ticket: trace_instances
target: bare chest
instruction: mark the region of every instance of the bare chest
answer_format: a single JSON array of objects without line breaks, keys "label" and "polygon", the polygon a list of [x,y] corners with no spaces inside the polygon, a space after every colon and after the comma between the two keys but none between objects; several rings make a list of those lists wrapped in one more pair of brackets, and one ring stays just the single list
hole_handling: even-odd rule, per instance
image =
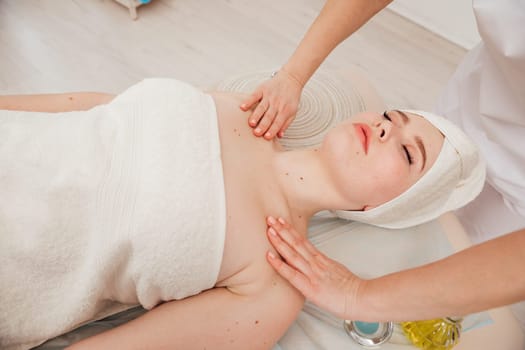
[{"label": "bare chest", "polygon": [[271,166],[272,156],[276,150],[276,146],[272,143],[262,139],[254,137],[247,122],[248,114],[238,109],[238,103],[234,103],[228,98],[214,96],[216,103],[219,120],[219,128],[221,136],[221,153],[225,186],[226,202],[226,233],[223,257],[217,285],[222,286],[249,283],[264,270],[268,269],[268,265],[265,259],[265,253],[270,247],[266,235],[266,223],[265,219],[267,215],[285,215],[287,211],[286,203],[272,177]]}]

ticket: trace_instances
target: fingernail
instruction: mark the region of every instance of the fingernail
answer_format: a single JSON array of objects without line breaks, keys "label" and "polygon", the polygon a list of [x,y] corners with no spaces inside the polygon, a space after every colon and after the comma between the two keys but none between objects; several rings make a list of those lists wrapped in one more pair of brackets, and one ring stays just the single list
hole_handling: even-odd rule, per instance
[{"label": "fingernail", "polygon": [[274,219],[272,216],[269,216],[268,219],[269,223],[272,224],[272,225],[276,223],[275,217]]},{"label": "fingernail", "polygon": [[256,128],[255,131],[256,133],[260,133],[261,131],[261,129],[260,128]]},{"label": "fingernail", "polygon": [[246,108],[246,104],[242,104],[241,107],[242,108]]},{"label": "fingernail", "polygon": [[265,137],[271,137],[271,133],[269,132],[268,131],[265,135]]},{"label": "fingernail", "polygon": [[270,234],[276,237],[277,235],[276,231],[275,231],[271,226],[268,230]]},{"label": "fingernail", "polygon": [[254,119],[253,119],[250,121],[252,125],[255,125],[256,124],[256,120]]},{"label": "fingernail", "polygon": [[284,219],[280,217],[279,216],[278,220],[280,223],[284,225],[286,223]]},{"label": "fingernail", "polygon": [[277,257],[273,254],[274,253],[270,251],[269,250],[268,255],[271,259],[275,259]]}]

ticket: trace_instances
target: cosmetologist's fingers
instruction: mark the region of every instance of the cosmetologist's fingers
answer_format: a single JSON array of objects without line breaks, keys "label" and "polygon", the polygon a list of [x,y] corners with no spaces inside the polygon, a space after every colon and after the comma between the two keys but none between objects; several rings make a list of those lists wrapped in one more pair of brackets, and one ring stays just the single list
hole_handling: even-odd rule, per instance
[{"label": "cosmetologist's fingers", "polygon": [[263,96],[262,91],[257,90],[242,102],[240,106],[241,110],[246,111],[250,109],[257,103],[261,100]]},{"label": "cosmetologist's fingers", "polygon": [[277,114],[277,109],[272,105],[271,104],[261,120],[260,121],[258,126],[263,132],[264,138],[268,140],[272,139],[276,136],[276,132],[271,132],[270,129],[273,123],[275,123],[275,119]]},{"label": "cosmetologist's fingers", "polygon": [[263,135],[263,131],[261,127],[260,126],[260,122],[264,115],[268,107],[265,102],[266,101],[261,101],[255,109],[252,114],[249,118],[249,122],[250,126],[255,127],[253,132],[256,136],[260,136]]},{"label": "cosmetologist's fingers", "polygon": [[285,118],[282,113],[276,113],[275,117],[274,117],[273,121],[265,134],[265,138],[270,139],[274,138],[274,137],[278,136],[279,129],[280,131],[285,121]]},{"label": "cosmetologist's fingers", "polygon": [[325,255],[312,244],[308,239],[308,238],[301,235],[285,220],[280,217],[276,220],[270,216],[267,221],[268,226],[275,229],[277,233],[286,243],[306,260],[310,267],[312,272],[319,274],[325,268],[333,261]]},{"label": "cosmetologist's fingers", "polygon": [[267,254],[267,259],[271,266],[284,278],[288,281],[307,298],[311,293],[311,288],[309,280],[307,277],[284,262],[273,253],[270,250]]},{"label": "cosmetologist's fingers", "polygon": [[[282,218],[276,219],[270,216],[267,220],[269,227],[273,229],[277,236],[278,235],[280,239],[286,243],[293,251],[292,253],[288,252],[283,253],[288,253],[286,256],[282,255],[287,261],[294,258],[294,254],[298,254],[308,262],[312,261],[312,256],[306,244],[310,244],[307,238],[301,235],[288,223]],[[268,234],[272,232],[268,230]]]},{"label": "cosmetologist's fingers", "polygon": [[293,121],[295,117],[293,116],[294,117],[289,117],[285,122],[284,124],[278,132],[278,137],[283,137],[285,132]]},{"label": "cosmetologist's fingers", "polygon": [[269,227],[267,231],[268,239],[272,245],[286,262],[289,265],[293,267],[302,273],[308,276],[312,276],[312,270],[310,264],[299,253],[291,247],[278,236],[273,228]]}]

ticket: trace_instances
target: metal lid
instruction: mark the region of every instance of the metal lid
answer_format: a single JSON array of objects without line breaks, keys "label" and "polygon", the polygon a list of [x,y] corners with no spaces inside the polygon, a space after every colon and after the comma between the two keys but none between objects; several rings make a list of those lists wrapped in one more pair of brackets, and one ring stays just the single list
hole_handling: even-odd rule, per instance
[{"label": "metal lid", "polygon": [[393,333],[393,322],[375,323],[368,323],[357,321],[344,320],[343,327],[350,337],[360,345],[366,348],[375,348],[389,340]]}]

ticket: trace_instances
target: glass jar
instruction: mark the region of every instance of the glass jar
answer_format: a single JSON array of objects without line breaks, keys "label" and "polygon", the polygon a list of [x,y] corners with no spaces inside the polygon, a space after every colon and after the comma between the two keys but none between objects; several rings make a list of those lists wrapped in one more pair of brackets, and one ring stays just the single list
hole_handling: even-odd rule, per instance
[{"label": "glass jar", "polygon": [[404,322],[400,324],[404,333],[411,342],[416,346],[425,350],[448,350],[453,348],[459,341],[462,328],[461,325],[462,318],[447,317],[438,319]]}]

